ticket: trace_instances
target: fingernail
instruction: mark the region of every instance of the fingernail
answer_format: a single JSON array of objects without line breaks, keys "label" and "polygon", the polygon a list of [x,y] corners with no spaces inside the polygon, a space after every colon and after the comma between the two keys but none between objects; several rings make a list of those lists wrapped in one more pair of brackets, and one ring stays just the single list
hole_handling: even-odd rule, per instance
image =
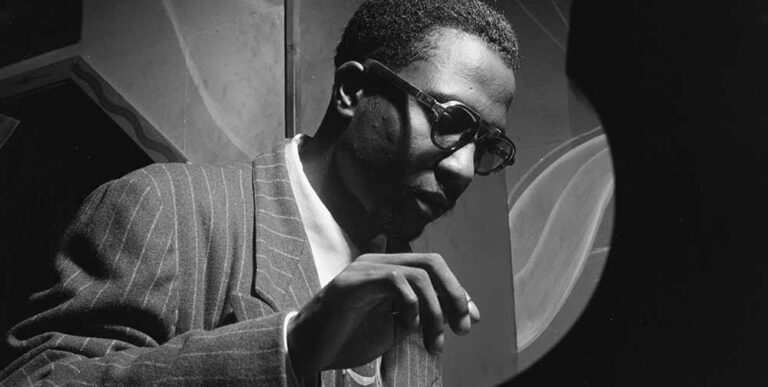
[{"label": "fingernail", "polygon": [[468,314],[463,317],[462,318],[459,324],[459,332],[456,332],[460,335],[465,335],[469,333],[471,329],[472,321],[471,323],[471,318],[469,314]]},{"label": "fingernail", "polygon": [[477,307],[473,301],[469,301],[468,303],[469,315],[472,319],[472,323],[478,323],[480,320],[480,313]]},{"label": "fingernail", "polygon": [[420,315],[419,317],[418,313],[412,321],[412,323],[411,328],[415,331],[420,330],[421,326],[420,319]]},{"label": "fingernail", "polygon": [[438,353],[442,353],[445,339],[444,333],[440,333],[436,339],[435,344],[435,351]]}]

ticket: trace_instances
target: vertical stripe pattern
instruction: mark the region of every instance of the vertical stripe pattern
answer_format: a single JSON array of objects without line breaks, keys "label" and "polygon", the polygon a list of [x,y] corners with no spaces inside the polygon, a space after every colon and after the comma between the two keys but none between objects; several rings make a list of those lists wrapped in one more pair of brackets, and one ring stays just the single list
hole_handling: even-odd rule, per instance
[{"label": "vertical stripe pattern", "polygon": [[[37,384],[44,379],[54,385],[150,384],[155,385],[291,385],[296,380],[289,375],[283,343],[283,322],[287,312],[300,309],[320,287],[304,230],[287,175],[283,145],[247,164],[222,165],[155,164],[98,187],[89,197],[66,233],[54,262],[61,281],[52,288],[32,296],[33,315],[11,329],[10,345],[24,354],[0,373],[0,386]],[[427,354],[416,335],[383,356],[382,373],[385,385],[422,386],[440,384],[439,362]],[[335,385],[334,372],[325,372],[321,379],[324,385]]]}]

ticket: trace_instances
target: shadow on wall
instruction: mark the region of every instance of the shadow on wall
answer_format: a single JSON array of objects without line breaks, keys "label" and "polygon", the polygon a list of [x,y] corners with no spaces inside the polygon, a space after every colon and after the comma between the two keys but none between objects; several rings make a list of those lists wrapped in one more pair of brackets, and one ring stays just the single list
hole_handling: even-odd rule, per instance
[{"label": "shadow on wall", "polygon": [[[27,299],[32,293],[48,288],[56,282],[54,263],[59,239],[65,228],[75,215],[85,197],[100,184],[153,162],[146,152],[74,81],[67,81],[11,98],[0,99],[0,118],[4,115],[12,118],[0,120],[0,223],[0,337],[5,337],[9,328],[32,312],[27,307]],[[0,340],[0,369],[5,367],[17,353],[12,353],[5,340]],[[13,131],[6,123],[12,119],[18,124]]]}]

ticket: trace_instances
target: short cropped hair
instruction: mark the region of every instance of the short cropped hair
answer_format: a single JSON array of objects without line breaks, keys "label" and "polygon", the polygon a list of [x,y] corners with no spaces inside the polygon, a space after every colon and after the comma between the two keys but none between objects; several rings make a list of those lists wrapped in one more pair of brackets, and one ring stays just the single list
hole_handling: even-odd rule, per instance
[{"label": "short cropped hair", "polygon": [[416,60],[427,58],[431,48],[427,38],[439,28],[451,28],[480,38],[499,55],[506,65],[515,71],[519,68],[520,60],[517,35],[506,18],[486,4],[478,0],[367,0],[358,9],[348,23],[337,47],[334,62],[336,67],[351,60],[360,61],[370,58],[375,59],[392,68],[398,70]]}]

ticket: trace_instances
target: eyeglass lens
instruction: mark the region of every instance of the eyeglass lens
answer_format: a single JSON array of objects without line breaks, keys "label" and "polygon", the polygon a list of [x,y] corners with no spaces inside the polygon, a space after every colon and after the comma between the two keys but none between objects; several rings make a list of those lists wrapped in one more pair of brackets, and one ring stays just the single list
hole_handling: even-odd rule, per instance
[{"label": "eyeglass lens", "polygon": [[[435,140],[439,146],[444,148],[449,149],[462,141],[465,134],[472,133],[478,124],[475,118],[467,110],[457,106],[449,106],[437,117],[434,128],[436,132]],[[483,139],[479,144],[478,142],[475,157],[476,168],[478,172],[489,172],[505,162],[512,151],[510,144],[496,137]]]},{"label": "eyeglass lens", "polygon": [[511,144],[500,139],[491,139],[483,141],[477,145],[478,148],[475,154],[476,171],[484,173],[490,172],[497,168],[508,160],[509,157],[514,151]]}]

